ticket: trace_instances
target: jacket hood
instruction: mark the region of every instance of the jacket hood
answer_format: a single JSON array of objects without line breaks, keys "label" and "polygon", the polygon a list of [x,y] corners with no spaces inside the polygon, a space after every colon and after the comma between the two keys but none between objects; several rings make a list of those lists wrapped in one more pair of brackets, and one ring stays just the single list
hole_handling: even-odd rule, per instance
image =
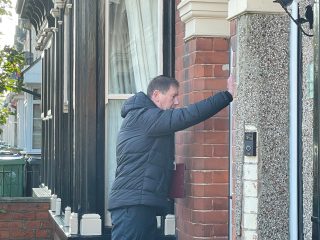
[{"label": "jacket hood", "polygon": [[144,108],[153,108],[157,106],[152,102],[152,101],[146,94],[142,92],[138,92],[138,93],[126,100],[121,109],[121,117],[125,118],[128,113],[133,110]]}]

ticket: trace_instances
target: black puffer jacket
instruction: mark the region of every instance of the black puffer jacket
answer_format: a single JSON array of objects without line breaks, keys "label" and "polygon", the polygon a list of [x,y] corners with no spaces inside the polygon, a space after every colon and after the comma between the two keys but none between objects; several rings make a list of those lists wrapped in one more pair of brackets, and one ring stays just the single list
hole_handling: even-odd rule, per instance
[{"label": "black puffer jacket", "polygon": [[117,162],[116,177],[112,187],[109,199],[109,210],[120,207],[140,204],[144,205],[153,206],[165,209],[168,203],[167,196],[170,184],[174,158],[174,132],[187,128],[207,119],[228,105],[232,100],[232,96],[227,92],[221,92],[209,98],[184,108],[166,110],[162,110],[155,105],[148,96],[140,92],[127,100],[123,106],[121,111],[121,115],[124,119],[117,140]]}]

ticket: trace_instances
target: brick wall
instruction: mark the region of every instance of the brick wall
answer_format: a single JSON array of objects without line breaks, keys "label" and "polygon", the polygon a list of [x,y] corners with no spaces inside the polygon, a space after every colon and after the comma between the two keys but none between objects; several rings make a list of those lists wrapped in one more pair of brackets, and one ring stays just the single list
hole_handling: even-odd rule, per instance
[{"label": "brick wall", "polygon": [[[176,216],[177,220],[177,234],[179,240],[196,239],[228,239],[228,148],[229,141],[228,122],[228,109],[224,109],[212,118],[186,130],[176,134],[176,161],[182,163],[186,163],[186,197],[182,199],[177,199],[175,203]],[[180,83],[180,105],[184,106],[206,98],[216,92],[227,89],[227,81],[229,74],[229,40],[217,37],[194,38],[184,42],[184,25],[180,20],[178,11],[176,17],[176,60],[175,64],[176,70],[175,74],[177,79]],[[177,0],[176,5],[181,1]]]},{"label": "brick wall", "polygon": [[38,199],[34,198],[2,198],[0,201],[0,239],[10,240],[13,239],[35,240],[37,239],[46,240],[52,239],[52,233],[51,229],[49,225],[49,216],[48,212],[49,206],[49,200]]}]

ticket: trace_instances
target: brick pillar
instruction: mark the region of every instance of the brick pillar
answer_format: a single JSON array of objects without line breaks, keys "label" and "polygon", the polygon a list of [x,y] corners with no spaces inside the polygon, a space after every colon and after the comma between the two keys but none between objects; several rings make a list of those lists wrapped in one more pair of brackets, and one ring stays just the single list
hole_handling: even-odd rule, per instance
[{"label": "brick pillar", "polygon": [[[229,140],[228,107],[213,117],[195,126],[180,132],[176,134],[176,162],[186,164],[186,186],[185,190],[186,194],[185,198],[175,200],[177,231],[178,240],[193,239],[228,239],[228,162]],[[176,77],[180,84],[180,102],[181,106],[188,105],[203,99],[219,91],[227,89],[227,81],[229,74],[229,40],[222,37],[193,37],[184,41],[185,31],[185,27],[177,12],[176,23]]]}]

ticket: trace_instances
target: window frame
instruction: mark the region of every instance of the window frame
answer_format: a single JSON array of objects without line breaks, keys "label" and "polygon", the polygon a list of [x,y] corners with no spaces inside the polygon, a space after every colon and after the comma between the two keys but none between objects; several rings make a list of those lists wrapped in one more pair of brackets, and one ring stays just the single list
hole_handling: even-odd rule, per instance
[{"label": "window frame", "polygon": [[[41,115],[41,99],[34,99],[33,96],[34,95],[26,94],[25,106],[26,106],[25,122],[27,129],[25,138],[26,138],[25,146],[26,150],[25,148],[26,153],[33,154],[41,154],[41,145],[40,148],[34,148],[33,145],[33,139],[34,127],[33,123],[34,117],[34,111],[33,109],[35,104],[39,104],[40,108],[40,115],[39,120],[41,120],[42,122]],[[33,85],[30,87],[32,91],[38,90],[39,94],[41,92],[41,88],[40,84],[36,85]],[[40,132],[42,135],[42,130]]]},{"label": "window frame", "polygon": [[[39,118],[36,118],[41,121],[42,121],[41,116],[41,99],[35,99],[33,95],[32,102],[32,109],[31,107],[32,115],[31,114],[32,123],[31,140],[31,151],[34,152],[40,151],[41,154],[41,143],[39,148],[34,148],[33,139],[34,141],[34,119],[35,121],[34,114],[34,105],[39,105],[40,114]],[[36,90],[40,93],[40,88],[33,88],[33,91],[37,91]],[[41,135],[42,131],[40,129],[40,144],[41,142]]]}]

